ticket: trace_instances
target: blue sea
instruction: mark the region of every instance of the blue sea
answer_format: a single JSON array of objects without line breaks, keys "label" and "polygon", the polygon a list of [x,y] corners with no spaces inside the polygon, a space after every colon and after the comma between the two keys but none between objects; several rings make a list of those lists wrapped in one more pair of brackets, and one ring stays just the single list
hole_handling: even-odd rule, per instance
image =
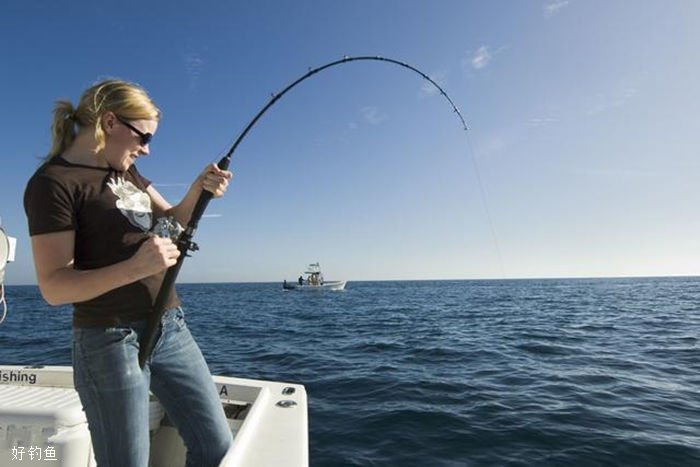
[{"label": "blue sea", "polygon": [[[305,384],[309,399],[310,459],[313,466],[700,466],[700,278],[633,278],[609,279],[350,282],[345,292],[283,292],[280,284],[178,284],[189,324],[214,373],[250,378],[280,380]],[[8,364],[70,364],[70,307],[47,307],[34,286],[14,286],[5,290],[10,308],[6,322],[0,326],[0,362]]]}]

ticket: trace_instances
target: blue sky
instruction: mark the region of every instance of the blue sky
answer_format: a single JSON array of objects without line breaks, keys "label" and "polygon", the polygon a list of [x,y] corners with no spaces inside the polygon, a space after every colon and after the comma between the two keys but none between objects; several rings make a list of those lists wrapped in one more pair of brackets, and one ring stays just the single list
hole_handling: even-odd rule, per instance
[{"label": "blue sky", "polygon": [[17,260],[7,272],[7,284],[35,283],[22,200],[23,186],[49,148],[50,112],[55,99],[68,97],[75,102],[83,89],[101,78],[117,77],[141,83],[165,113],[148,157],[138,167],[171,202],[176,202],[205,163],[218,160],[270,96],[311,68],[348,55],[381,55],[409,62],[437,80],[461,109],[471,129],[466,134],[446,102],[409,71],[383,63],[349,63],[318,74],[289,93],[262,118],[233,156],[234,181],[226,197],[212,202],[196,236],[201,250],[183,266],[180,282],[293,280],[309,262],[320,261],[327,279],[369,280],[668,275],[700,274],[700,195],[698,149],[700,134],[700,67],[698,61],[700,2],[546,0],[542,1],[358,1],[158,2],[66,2],[4,1],[0,18],[0,84],[4,106],[0,121],[5,141],[0,172],[0,214],[4,228],[18,239]]}]

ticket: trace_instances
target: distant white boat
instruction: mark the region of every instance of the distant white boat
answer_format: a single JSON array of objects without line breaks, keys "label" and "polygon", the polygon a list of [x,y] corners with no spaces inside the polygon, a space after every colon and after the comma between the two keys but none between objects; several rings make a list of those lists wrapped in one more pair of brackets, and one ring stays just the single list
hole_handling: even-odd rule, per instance
[{"label": "distant white boat", "polygon": [[300,276],[296,282],[290,283],[285,280],[283,283],[283,290],[298,290],[300,291],[313,290],[317,291],[322,290],[344,290],[347,281],[343,280],[339,281],[325,281],[319,263],[317,262],[309,264],[308,270],[306,272],[307,277]]},{"label": "distant white boat", "polygon": [[283,289],[288,290],[301,290],[299,291],[308,290],[344,290],[346,285],[347,281],[327,281],[322,284],[318,285],[314,285],[304,284],[300,285],[297,283],[289,283],[283,284]]}]

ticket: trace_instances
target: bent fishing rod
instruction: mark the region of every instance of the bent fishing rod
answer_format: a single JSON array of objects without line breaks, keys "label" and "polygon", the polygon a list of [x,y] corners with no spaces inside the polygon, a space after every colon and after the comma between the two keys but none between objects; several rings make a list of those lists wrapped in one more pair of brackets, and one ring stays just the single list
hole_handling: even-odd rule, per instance
[{"label": "bent fishing rod", "polygon": [[[203,190],[198,199],[186,228],[177,239],[176,244],[180,253],[176,263],[167,270],[157,296],[145,330],[140,340],[139,355],[139,363],[142,369],[150,356],[161,329],[161,320],[166,310],[168,298],[173,290],[175,282],[183,263],[189,252],[194,252],[199,248],[192,240],[201,218],[213,195],[210,191]],[[449,103],[461,122],[465,132],[468,127],[459,109],[439,84],[417,68],[398,60],[379,56],[360,56],[346,57],[312,69],[289,85],[280,92],[273,95],[267,103],[248,124],[235,141],[230,149],[217,165],[222,170],[227,170],[233,154],[243,139],[263,115],[284,95],[299,84],[314,75],[329,68],[350,62],[365,61],[375,61],[384,62],[400,66],[416,73],[432,84]]]}]

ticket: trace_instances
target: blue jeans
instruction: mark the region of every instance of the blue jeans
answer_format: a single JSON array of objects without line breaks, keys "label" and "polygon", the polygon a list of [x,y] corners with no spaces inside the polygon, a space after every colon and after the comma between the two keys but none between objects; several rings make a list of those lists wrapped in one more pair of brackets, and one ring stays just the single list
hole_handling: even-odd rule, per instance
[{"label": "blue jeans", "polygon": [[216,388],[201,352],[186,326],[183,311],[179,308],[166,311],[162,321],[162,333],[155,345],[150,361],[141,369],[138,362],[139,338],[145,328],[145,321],[111,328],[73,328],[73,354],[74,382],[86,414],[96,460],[99,467],[147,467],[149,460],[149,389],[156,395],[170,419],[177,428],[187,447],[187,466],[215,466],[219,464],[233,440]]}]

